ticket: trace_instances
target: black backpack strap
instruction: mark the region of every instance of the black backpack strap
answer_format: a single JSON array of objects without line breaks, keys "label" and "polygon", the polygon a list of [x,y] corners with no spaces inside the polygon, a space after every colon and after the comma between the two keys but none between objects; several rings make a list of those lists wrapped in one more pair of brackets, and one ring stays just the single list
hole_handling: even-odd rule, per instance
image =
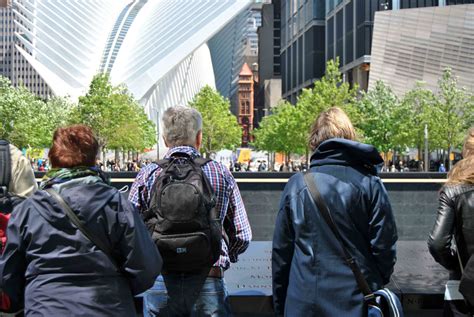
[{"label": "black backpack strap", "polygon": [[161,159],[163,160],[159,160],[155,162],[159,167],[163,169],[166,168],[167,165],[169,165],[170,161],[169,159]]},{"label": "black backpack strap", "polygon": [[211,159],[207,158],[199,157],[194,158],[193,160],[196,164],[197,165],[200,167],[201,167],[211,161],[212,161]]},{"label": "black backpack strap", "polygon": [[[467,261],[466,266],[463,265],[460,255],[460,248],[459,250],[454,234],[453,239],[452,239],[456,249],[456,252],[459,265],[461,274],[461,283],[459,289],[460,291],[461,287],[465,268],[471,262],[471,258],[469,258],[468,263]],[[463,295],[465,303],[471,316],[474,316],[474,308],[464,296],[465,295]],[[474,255],[471,255],[471,257],[474,257]]]},{"label": "black backpack strap", "polygon": [[340,244],[343,251],[345,260],[348,265],[351,269],[354,275],[357,282],[359,288],[363,294],[366,300],[371,300],[375,297],[369,286],[367,282],[355,260],[351,255],[346,244],[342,238],[338,229],[336,225],[333,220],[329,210],[320,193],[317,187],[312,174],[308,172],[304,174],[304,180],[319,211],[321,215],[324,219],[327,224]]},{"label": "black backpack strap", "polygon": [[99,248],[102,252],[106,254],[115,267],[116,267],[117,271],[120,271],[120,267],[118,266],[117,262],[113,256],[111,251],[109,247],[100,239],[94,234],[86,228],[84,223],[80,220],[74,212],[61,196],[61,195],[51,188],[44,190],[55,200],[56,200],[65,212],[65,213],[70,220],[77,228],[79,230],[83,233],[83,235]]},{"label": "black backpack strap", "polygon": [[[207,176],[206,177],[205,173],[202,173],[202,175],[205,180],[205,182],[204,182],[207,189],[212,196],[212,199],[211,204],[216,204],[216,200],[214,191]],[[206,158],[204,158],[199,156],[192,159],[192,160],[197,167],[201,168],[206,164],[212,161],[212,159]]]},{"label": "black backpack strap", "polygon": [[8,142],[4,140],[0,140],[0,184],[2,193],[0,194],[5,194],[8,192],[8,188],[11,178],[11,160],[9,144]]}]

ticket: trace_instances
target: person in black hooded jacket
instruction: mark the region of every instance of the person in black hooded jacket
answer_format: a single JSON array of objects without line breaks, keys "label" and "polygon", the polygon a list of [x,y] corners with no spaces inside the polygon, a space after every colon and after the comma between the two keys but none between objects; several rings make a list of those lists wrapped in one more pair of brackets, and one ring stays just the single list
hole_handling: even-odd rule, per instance
[{"label": "person in black hooded jacket", "polygon": [[[463,157],[449,172],[447,181],[440,191],[439,196],[439,207],[436,221],[429,236],[428,243],[429,250],[436,261],[450,271],[450,279],[447,283],[445,294],[445,316],[470,316],[467,306],[462,295],[458,290],[461,274],[460,261],[464,267],[474,252],[474,128],[471,128],[465,140],[462,153]],[[452,243],[454,237],[457,248],[453,248]],[[474,307],[474,303],[470,304]]]},{"label": "person in black hooded jacket", "polygon": [[[393,214],[386,190],[377,174],[377,167],[384,162],[373,146],[355,142],[355,131],[347,115],[340,108],[334,107],[320,114],[313,125],[310,137],[310,145],[313,150],[309,172],[313,176],[321,194],[327,204],[334,221],[370,286],[374,291],[389,282],[396,259],[395,244],[397,240],[397,232]],[[276,314],[294,317],[318,316],[325,317],[339,316],[350,317],[360,317],[367,314],[362,293],[351,270],[345,261],[338,241],[320,214],[313,201],[304,180],[304,174],[298,173],[290,178],[282,195],[273,238],[272,265],[274,307]]]},{"label": "person in black hooded jacket", "polygon": [[[12,214],[7,231],[8,241],[4,252],[0,259],[0,288],[10,296],[12,311],[25,307],[25,316],[120,316],[127,317],[136,315],[133,297],[152,286],[161,269],[162,260],[142,221],[134,208],[122,194],[108,184],[106,179],[99,169],[94,166],[99,146],[90,128],[81,125],[57,129],[54,134],[52,147],[49,156],[53,169],[47,173],[38,191],[16,208]],[[105,243],[113,253],[113,261],[73,225],[58,202],[46,191],[48,187],[57,192],[85,224],[86,228]]]}]

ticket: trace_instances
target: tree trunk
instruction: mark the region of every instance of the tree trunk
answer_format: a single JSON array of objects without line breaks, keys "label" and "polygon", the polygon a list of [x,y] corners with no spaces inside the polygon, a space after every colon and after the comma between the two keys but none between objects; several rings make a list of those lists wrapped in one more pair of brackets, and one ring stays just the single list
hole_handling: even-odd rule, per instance
[{"label": "tree trunk", "polygon": [[422,146],[420,145],[418,145],[417,150],[418,161],[421,161],[423,156],[422,150]]},{"label": "tree trunk", "polygon": [[211,140],[210,136],[208,136],[207,141],[207,145],[208,145],[206,150],[205,151],[205,158],[208,158],[210,153],[211,153]]},{"label": "tree trunk", "polygon": [[305,161],[308,171],[309,169],[309,151],[308,147],[306,147],[305,152],[305,157],[306,163]]},{"label": "tree trunk", "polygon": [[272,171],[271,154],[270,152],[267,152],[267,157],[268,171]]},{"label": "tree trunk", "polygon": [[448,147],[447,160],[448,160],[447,171],[451,170],[452,164],[451,157],[452,147],[450,143]]},{"label": "tree trunk", "polygon": [[118,149],[115,150],[115,156],[114,154],[115,160],[115,162],[120,169],[120,163],[119,165],[120,159],[120,154]]}]

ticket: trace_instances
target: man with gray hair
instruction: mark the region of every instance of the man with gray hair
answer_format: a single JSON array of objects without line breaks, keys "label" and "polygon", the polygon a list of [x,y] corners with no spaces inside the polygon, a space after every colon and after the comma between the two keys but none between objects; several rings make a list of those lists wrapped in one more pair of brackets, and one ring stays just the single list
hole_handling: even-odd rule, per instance
[{"label": "man with gray hair", "polygon": [[[204,273],[184,273],[176,272],[172,267],[168,267],[156,281],[154,286],[143,295],[143,317],[154,316],[230,316],[230,310],[224,280],[224,271],[230,267],[230,263],[237,262],[239,254],[243,253],[247,248],[252,236],[251,229],[238,187],[233,177],[226,167],[217,161],[201,158],[199,152],[202,142],[202,116],[196,109],[180,106],[167,108],[162,118],[163,136],[165,143],[169,150],[165,155],[165,160],[150,164],[140,170],[131,188],[129,199],[144,217],[153,234],[158,237],[158,245],[164,241],[163,236],[156,235],[156,227],[159,219],[154,222],[147,221],[151,210],[155,208],[156,198],[162,196],[155,193],[160,186],[161,181],[168,172],[170,164],[177,164],[179,170],[190,164],[198,163],[201,168],[204,182],[210,185],[215,202],[212,208],[216,213],[218,224],[219,236],[220,254],[218,249],[215,263],[211,262],[212,267],[203,267]],[[178,200],[183,200],[186,193],[177,195],[176,191],[168,193],[177,197],[176,205],[182,204]],[[176,248],[177,252],[187,252],[186,248]],[[165,195],[165,189],[159,194]]]}]

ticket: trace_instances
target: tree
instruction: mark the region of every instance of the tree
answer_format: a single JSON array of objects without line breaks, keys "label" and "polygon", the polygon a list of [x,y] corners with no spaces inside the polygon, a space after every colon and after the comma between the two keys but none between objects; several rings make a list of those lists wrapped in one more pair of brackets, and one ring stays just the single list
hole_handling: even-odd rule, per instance
[{"label": "tree", "polygon": [[43,141],[44,147],[49,147],[51,144],[54,131],[59,127],[65,126],[69,123],[70,119],[71,111],[75,105],[68,98],[64,97],[54,97],[48,100],[47,100],[45,105],[47,109],[47,117],[43,116],[44,121],[43,124],[45,130],[43,135],[47,138]]},{"label": "tree", "polygon": [[124,110],[116,106],[113,101],[113,95],[117,93],[117,88],[113,87],[110,82],[108,74],[98,74],[92,79],[87,95],[79,97],[79,104],[72,110],[71,121],[74,123],[79,123],[84,124],[92,128],[96,134],[101,149],[107,148],[110,136],[114,134],[120,121],[122,121],[122,117],[121,113],[116,111]]},{"label": "tree", "polygon": [[320,113],[332,107],[336,106],[342,108],[355,123],[359,120],[357,109],[354,105],[356,101],[357,93],[357,87],[350,87],[349,83],[343,81],[342,75],[339,70],[339,60],[337,57],[336,60],[329,60],[326,65],[326,69],[324,77],[314,83],[314,87],[309,89],[304,89],[298,99],[297,106],[300,107],[305,115],[305,121],[302,129],[308,131],[313,122]]},{"label": "tree", "polygon": [[6,139],[21,148],[31,147],[36,148],[40,148],[47,147],[51,144],[52,134],[57,127],[65,122],[68,115],[68,107],[64,107],[65,103],[62,99],[56,98],[46,102],[38,98],[30,92],[24,87],[13,88],[8,79],[0,77],[0,116],[1,120],[0,131],[0,137]]},{"label": "tree", "polygon": [[131,101],[127,108],[123,110],[123,115],[129,119],[124,121],[117,128],[114,135],[109,138],[109,148],[111,149],[129,151],[142,151],[146,148],[153,146],[157,142],[156,138],[155,125],[151,120],[149,120],[142,107],[135,101]]},{"label": "tree", "polygon": [[357,121],[359,117],[355,104],[357,93],[357,87],[351,88],[349,84],[344,82],[341,74],[339,70],[339,59],[327,61],[325,76],[314,83],[314,88],[304,89],[298,99],[296,106],[290,104],[285,102],[274,108],[271,115],[264,118],[260,124],[260,128],[254,132],[255,140],[254,144],[257,148],[269,151],[284,152],[288,158],[290,153],[306,154],[307,158],[309,151],[307,140],[311,125],[320,113],[334,106],[337,106],[345,110],[352,119]]},{"label": "tree", "polygon": [[[425,126],[429,134],[436,129],[436,118],[438,111],[437,106],[436,97],[431,90],[424,88],[424,84],[421,82],[417,82],[414,88],[406,92],[401,103],[401,109],[399,117],[400,123],[402,127],[400,134],[404,135],[407,141],[408,146],[418,148],[418,157],[422,158],[422,153],[421,149],[424,147],[425,135]],[[440,142],[434,133],[429,138],[429,145],[433,148],[439,147]],[[425,162],[425,168],[429,169],[429,161]],[[425,151],[429,151],[429,149],[425,149]]]},{"label": "tree", "polygon": [[12,87],[10,82],[7,78],[0,76],[0,137],[3,139],[8,139],[10,135],[14,128],[14,124],[16,117],[17,110],[19,106],[17,102],[17,95],[15,89]]},{"label": "tree", "polygon": [[307,146],[307,131],[301,128],[301,124],[304,120],[304,113],[302,112],[300,107],[296,107],[285,101],[273,108],[271,115],[264,117],[258,129],[254,130],[255,141],[254,144],[257,149],[274,152],[281,152],[285,153],[287,161],[292,153],[302,154],[306,152]]},{"label": "tree", "polygon": [[71,119],[72,123],[81,123],[90,126],[96,133],[100,147],[103,152],[105,148],[116,150],[118,156],[118,150],[141,150],[155,143],[155,125],[147,117],[143,109],[133,97],[124,85],[114,86],[110,83],[108,74],[98,74],[93,78],[86,95],[79,98],[79,104],[72,110]]},{"label": "tree", "polygon": [[358,128],[363,132],[363,136],[366,142],[373,145],[385,154],[389,151],[405,145],[406,139],[400,136],[401,129],[400,114],[404,112],[400,108],[399,100],[390,87],[386,85],[381,81],[377,81],[374,88],[367,93],[363,94],[357,105],[359,113],[363,114],[364,118],[357,123]]},{"label": "tree", "polygon": [[203,138],[201,150],[206,156],[222,149],[233,149],[241,144],[242,130],[238,124],[237,119],[231,112],[229,100],[224,98],[215,90],[209,86],[204,86],[189,104],[189,106],[195,108],[201,113],[203,120]]},{"label": "tree", "polygon": [[[437,98],[437,107],[438,111],[434,127],[431,131],[431,135],[433,135],[440,140],[440,146],[447,150],[449,155],[454,147],[460,146],[465,135],[466,130],[470,127],[474,125],[474,100],[472,94],[467,93],[465,89],[457,87],[457,79],[452,73],[451,69],[446,68],[438,83],[439,87],[439,92]],[[451,168],[451,161],[449,158],[448,167]]]}]

